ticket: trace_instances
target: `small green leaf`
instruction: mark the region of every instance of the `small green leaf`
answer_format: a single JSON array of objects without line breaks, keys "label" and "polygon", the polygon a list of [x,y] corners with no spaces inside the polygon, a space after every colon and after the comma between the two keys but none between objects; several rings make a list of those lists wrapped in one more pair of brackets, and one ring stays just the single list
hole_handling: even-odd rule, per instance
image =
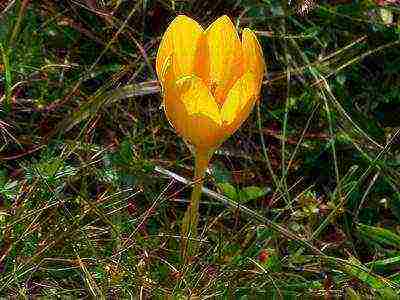
[{"label": "small green leaf", "polygon": [[394,256],[396,257],[391,257],[386,259],[373,261],[367,264],[367,266],[372,268],[373,270],[382,271],[390,271],[391,269],[398,268],[400,265],[400,256]]},{"label": "small green leaf", "polygon": [[[361,281],[373,288],[376,289],[379,294],[387,296],[388,295],[394,296],[396,292],[394,291],[398,289],[398,285],[394,282],[388,279],[378,275],[373,272],[368,268],[364,266],[361,262],[354,257],[349,257],[346,261],[341,259],[333,258],[327,258],[332,263],[338,268],[342,270],[351,276],[357,278]],[[389,299],[395,299],[394,297]]]},{"label": "small green leaf", "polygon": [[371,241],[379,244],[382,246],[389,246],[393,247],[400,248],[400,236],[387,229],[376,227],[365,225],[360,223],[358,224],[357,225],[357,230],[361,237],[369,241]]},{"label": "small green leaf", "polygon": [[265,196],[269,191],[269,189],[267,188],[262,188],[255,186],[250,186],[242,189],[239,193],[239,198],[241,202],[245,202],[259,198]]},{"label": "small green leaf", "polygon": [[218,183],[217,185],[222,191],[224,195],[232,199],[233,200],[237,201],[238,199],[238,194],[235,187],[233,186],[229,183],[225,182],[226,183]]}]

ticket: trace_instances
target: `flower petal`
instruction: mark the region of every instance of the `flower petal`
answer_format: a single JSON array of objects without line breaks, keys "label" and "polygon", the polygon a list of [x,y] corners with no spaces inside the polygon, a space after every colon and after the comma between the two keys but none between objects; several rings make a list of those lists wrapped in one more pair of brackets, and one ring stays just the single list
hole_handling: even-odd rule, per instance
[{"label": "flower petal", "polygon": [[210,72],[210,63],[209,65],[210,57],[210,51],[209,46],[207,42],[207,37],[205,33],[204,33],[199,37],[195,56],[194,63],[194,74],[202,79],[205,84],[209,87],[210,85],[210,80],[209,76]]},{"label": "flower petal", "polygon": [[244,64],[244,71],[251,71],[255,73],[257,85],[255,86],[256,90],[255,92],[258,97],[258,93],[259,94],[265,70],[265,61],[264,61],[262,49],[259,43],[255,34],[249,28],[245,28],[242,33],[243,60]]},{"label": "flower petal", "polygon": [[229,17],[225,15],[219,18],[208,27],[205,32],[209,49],[209,79],[210,89],[214,90],[213,94],[214,94],[217,102],[222,105],[225,99],[227,93],[236,81],[243,73],[242,56],[242,46],[235,28]]},{"label": "flower petal", "polygon": [[162,75],[162,69],[167,59],[174,53],[174,74],[178,77],[182,75],[187,75],[192,74],[198,41],[199,37],[203,34],[203,29],[197,22],[190,18],[183,15],[179,15],[171,23],[164,34],[158,50],[156,61],[156,68],[157,74],[161,82],[165,81]]},{"label": "flower petal", "polygon": [[203,115],[208,117],[212,120],[219,125],[221,125],[221,118],[219,108],[210,92],[207,87],[199,77],[195,76],[185,76],[177,80],[176,84],[181,100],[184,104],[187,110],[190,115]]},{"label": "flower petal", "polygon": [[250,113],[253,106],[256,98],[254,93],[256,82],[256,75],[252,72],[246,72],[234,85],[227,95],[227,98],[222,108],[221,114],[223,126],[228,134],[231,134],[239,128],[241,124],[245,121]]},{"label": "flower petal", "polygon": [[167,79],[174,77],[170,71],[174,68],[169,67],[165,74],[166,78],[163,89],[164,95],[164,105],[167,117],[177,132],[193,145],[200,151],[204,149],[207,151],[217,146],[223,141],[224,133],[221,126],[222,122],[218,106],[208,89],[200,78],[195,76],[184,76],[175,82]]}]

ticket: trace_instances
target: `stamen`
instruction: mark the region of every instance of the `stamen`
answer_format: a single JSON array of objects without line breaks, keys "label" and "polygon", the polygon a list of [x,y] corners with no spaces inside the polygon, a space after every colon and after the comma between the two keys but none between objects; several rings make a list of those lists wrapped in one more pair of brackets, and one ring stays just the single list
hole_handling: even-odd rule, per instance
[{"label": "stamen", "polygon": [[215,81],[211,81],[210,86],[210,90],[211,94],[215,97],[216,96],[215,94],[217,86],[217,82]]}]

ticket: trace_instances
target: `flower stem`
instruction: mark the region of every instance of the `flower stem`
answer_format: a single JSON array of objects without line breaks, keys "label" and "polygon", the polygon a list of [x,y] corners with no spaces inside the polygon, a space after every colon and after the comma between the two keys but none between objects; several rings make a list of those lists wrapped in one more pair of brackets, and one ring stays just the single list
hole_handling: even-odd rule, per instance
[{"label": "flower stem", "polygon": [[199,205],[201,196],[201,192],[205,175],[206,170],[208,166],[211,155],[207,152],[195,152],[195,163],[194,184],[191,196],[190,204],[185,214],[183,222],[182,233],[183,237],[182,248],[182,255],[186,262],[190,261],[192,256],[196,255],[197,247],[197,230],[199,215]]}]

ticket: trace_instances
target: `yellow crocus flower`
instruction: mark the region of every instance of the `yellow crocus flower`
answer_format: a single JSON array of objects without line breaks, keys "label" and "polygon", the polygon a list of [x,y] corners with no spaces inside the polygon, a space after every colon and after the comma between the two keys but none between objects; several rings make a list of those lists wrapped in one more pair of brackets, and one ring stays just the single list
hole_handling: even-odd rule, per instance
[{"label": "yellow crocus flower", "polygon": [[178,133],[194,147],[195,163],[195,184],[192,192],[190,205],[183,220],[182,233],[184,237],[192,236],[192,239],[182,239],[182,254],[187,262],[196,251],[196,247],[194,238],[197,234],[198,212],[203,178],[210,159],[215,149],[226,139],[235,132],[246,119],[259,95],[265,68],[262,50],[254,33],[248,28],[243,29],[241,41],[233,24],[227,16],[220,17],[205,30],[195,20],[179,14],[168,27],[163,37],[157,54],[156,65],[156,71],[162,86],[164,106],[167,117]]},{"label": "yellow crocus flower", "polygon": [[156,65],[156,71],[162,86],[164,106],[168,120],[182,137],[194,146],[195,152],[208,153],[212,152],[226,139],[236,131],[248,116],[259,94],[265,68],[262,50],[254,33],[248,28],[243,29],[241,41],[237,32],[229,17],[223,16],[217,19],[205,31],[195,20],[183,15],[178,15],[167,29],[163,37],[157,54]]}]

